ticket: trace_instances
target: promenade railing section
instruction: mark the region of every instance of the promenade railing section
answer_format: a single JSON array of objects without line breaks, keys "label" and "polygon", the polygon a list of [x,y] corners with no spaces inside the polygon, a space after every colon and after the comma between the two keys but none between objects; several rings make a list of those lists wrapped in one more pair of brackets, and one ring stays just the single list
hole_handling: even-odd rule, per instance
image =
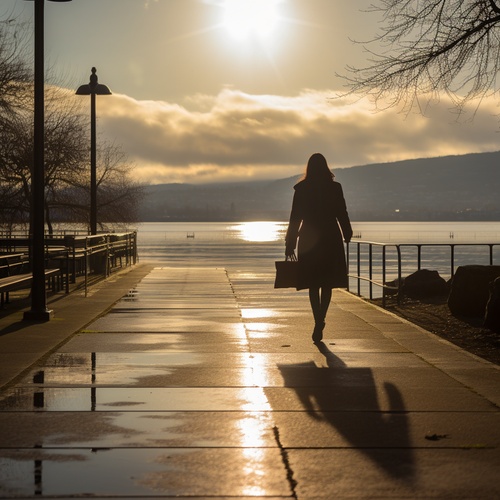
[{"label": "promenade railing section", "polygon": [[403,278],[416,271],[424,268],[438,271],[445,278],[452,278],[458,266],[468,264],[493,265],[500,261],[500,243],[459,242],[439,243],[409,243],[390,243],[359,240],[352,240],[347,246],[347,260],[349,280],[348,290],[373,300],[376,295],[382,299],[382,306],[386,307],[387,296],[394,297],[399,304],[403,294]]},{"label": "promenade railing section", "polygon": [[[52,277],[56,274],[53,270],[58,270],[58,288],[63,287],[68,294],[71,286],[78,283],[78,287],[84,287],[86,295],[90,281],[94,281],[108,277],[115,270],[135,264],[138,258],[137,249],[137,232],[125,232],[123,233],[109,233],[94,235],[63,234],[45,237],[45,270],[52,270]],[[12,282],[14,276],[23,274],[25,286],[22,286],[20,279],[15,280],[20,283],[17,289],[29,287],[31,269],[31,238],[20,235],[10,235],[6,237],[0,237],[0,291],[3,283],[8,294],[8,283]]]}]

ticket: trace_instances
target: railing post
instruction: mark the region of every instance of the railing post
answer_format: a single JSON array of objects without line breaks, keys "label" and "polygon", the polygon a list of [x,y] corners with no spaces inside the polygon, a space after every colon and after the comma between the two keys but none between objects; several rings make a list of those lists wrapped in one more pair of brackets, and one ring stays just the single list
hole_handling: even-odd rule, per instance
[{"label": "railing post", "polygon": [[347,282],[347,291],[350,291],[350,246],[350,242],[346,243],[346,264],[348,277]]},{"label": "railing post", "polygon": [[373,276],[373,247],[371,243],[369,245],[369,296],[371,301],[373,298],[373,286],[372,282]]},{"label": "railing post", "polygon": [[105,239],[105,264],[104,268],[105,268],[104,274],[105,272],[105,277],[108,277],[111,273],[110,251],[110,240],[111,236],[106,234]]},{"label": "railing post", "polygon": [[68,247],[71,246],[71,251],[72,253],[71,258],[72,262],[71,267],[71,281],[73,284],[76,283],[77,266],[76,259],[76,237],[74,236],[69,236],[68,238],[67,236]]},{"label": "railing post", "polygon": [[421,270],[421,249],[422,245],[418,244],[417,245],[417,270]]},{"label": "railing post", "polygon": [[454,273],[454,249],[455,245],[453,244],[450,245],[451,253],[451,276],[453,279]]},{"label": "railing post", "polygon": [[132,265],[132,233],[128,233],[130,234],[127,234],[126,245],[126,265],[127,267]]},{"label": "railing post", "polygon": [[137,234],[136,230],[133,234],[133,264],[135,265],[137,261]]},{"label": "railing post", "polygon": [[384,244],[382,247],[382,307],[386,308],[385,307],[386,303],[386,290],[385,286],[386,280],[386,247]]},{"label": "railing post", "polygon": [[361,266],[360,251],[360,247],[361,243],[359,241],[357,244],[357,284],[358,296],[361,296],[361,277],[360,279],[361,273]]},{"label": "railing post", "polygon": [[84,283],[85,293],[85,297],[87,297],[88,287],[88,276],[89,260],[88,241],[88,237],[85,237],[85,245],[84,249],[85,259]]},{"label": "railing post", "polygon": [[397,304],[399,305],[401,301],[402,289],[402,267],[401,250],[400,245],[396,245],[397,254],[398,262],[398,283],[397,300]]},{"label": "railing post", "polygon": [[132,263],[132,251],[133,237],[133,233],[129,233],[127,236],[127,240],[126,257],[126,265],[131,267]]}]

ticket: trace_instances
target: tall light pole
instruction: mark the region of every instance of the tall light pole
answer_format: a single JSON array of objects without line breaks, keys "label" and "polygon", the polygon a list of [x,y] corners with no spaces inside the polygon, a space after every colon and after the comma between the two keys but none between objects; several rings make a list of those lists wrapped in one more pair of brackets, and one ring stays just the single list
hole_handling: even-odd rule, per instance
[{"label": "tall light pole", "polygon": [[[45,219],[45,177],[44,154],[44,0],[29,0],[35,2],[34,7],[34,150],[33,169],[31,177],[31,194],[32,198],[31,209],[32,246],[31,250],[32,268],[33,277],[31,291],[31,310],[24,312],[24,319],[36,321],[49,321],[53,311],[48,310],[46,301],[45,278],[45,256],[44,241]],[[56,2],[67,2],[72,0],[49,0]]]},{"label": "tall light pole", "polygon": [[91,95],[91,160],[90,213],[90,230],[92,235],[97,234],[97,184],[96,161],[96,95],[111,95],[112,93],[106,85],[98,83],[98,78],[96,72],[96,68],[92,66],[89,84],[81,85],[76,92],[77,95]]}]

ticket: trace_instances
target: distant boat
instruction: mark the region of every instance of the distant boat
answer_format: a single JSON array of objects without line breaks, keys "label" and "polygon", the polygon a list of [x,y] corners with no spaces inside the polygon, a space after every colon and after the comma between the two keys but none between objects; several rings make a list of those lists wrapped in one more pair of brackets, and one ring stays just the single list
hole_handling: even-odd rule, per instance
[{"label": "distant boat", "polygon": [[195,238],[195,233],[193,232],[188,232],[187,234],[187,238]]}]

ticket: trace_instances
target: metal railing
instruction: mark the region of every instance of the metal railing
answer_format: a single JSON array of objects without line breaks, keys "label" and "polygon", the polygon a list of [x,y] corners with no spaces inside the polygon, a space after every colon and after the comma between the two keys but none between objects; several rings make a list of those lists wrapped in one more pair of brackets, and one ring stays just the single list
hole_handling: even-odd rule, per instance
[{"label": "metal railing", "polygon": [[[451,279],[454,275],[456,270],[456,247],[483,247],[488,249],[487,256],[488,265],[494,265],[495,255],[495,248],[500,249],[500,243],[469,243],[465,242],[459,243],[387,243],[358,240],[353,240],[347,246],[347,263],[349,280],[353,279],[356,283],[357,295],[362,296],[362,282],[368,283],[368,297],[373,300],[373,286],[379,287],[382,294],[382,306],[386,307],[386,296],[395,296],[397,301],[401,301],[404,267],[410,267],[414,270],[422,270],[422,250],[430,247],[449,248],[449,255],[446,259]],[[414,260],[410,258],[406,263],[403,258],[403,252],[406,247],[416,249],[416,255]],[[380,270],[378,280],[374,275],[374,269]],[[355,268],[351,267],[354,252]],[[355,252],[350,251],[355,244]],[[350,282],[347,291],[351,291]],[[393,280],[388,281],[388,274]]]},{"label": "metal railing", "polygon": [[[108,277],[113,270],[125,266],[131,266],[137,262],[137,232],[128,232],[126,233],[108,233],[89,236],[62,236],[46,237],[44,241],[45,245],[45,267],[56,267],[60,268],[64,277],[66,293],[70,291],[70,283],[77,283],[77,277],[83,277],[85,291],[86,295],[90,277],[101,278]],[[6,253],[23,252],[29,257],[31,250],[31,239],[27,237],[0,238],[0,249]]]},{"label": "metal railing", "polygon": [[[400,299],[401,278],[402,276],[401,253],[399,246],[395,244],[384,243],[361,240],[347,244],[347,259],[348,279],[354,278],[357,282],[357,295],[362,297],[361,288],[361,282],[367,282],[369,290],[369,298],[373,300],[373,286],[379,286],[382,290],[382,304],[385,308],[387,292],[397,295],[398,303]],[[387,284],[387,249],[393,247],[396,251],[397,286]],[[374,279],[374,248],[381,249],[381,281]],[[351,274],[351,254],[350,249],[352,244],[356,245],[356,274]],[[368,264],[368,270],[362,269],[363,258],[363,250],[368,251],[366,260]],[[347,290],[351,292],[349,281]]]},{"label": "metal railing", "polygon": [[75,283],[78,276],[84,275],[85,294],[87,293],[88,283],[90,275],[106,277],[116,268],[135,264],[137,260],[137,236],[136,232],[119,234],[101,234],[89,236],[64,236],[64,245],[67,253],[65,262],[68,281]]}]

